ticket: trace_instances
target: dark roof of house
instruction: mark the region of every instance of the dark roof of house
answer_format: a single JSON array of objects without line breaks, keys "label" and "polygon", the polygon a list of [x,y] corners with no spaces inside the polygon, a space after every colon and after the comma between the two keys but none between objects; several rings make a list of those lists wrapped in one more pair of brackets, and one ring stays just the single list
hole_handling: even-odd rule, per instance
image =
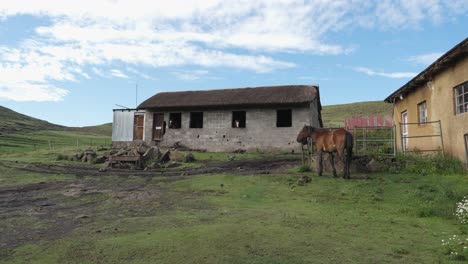
[{"label": "dark roof of house", "polygon": [[453,65],[460,60],[466,58],[468,51],[468,38],[465,39],[443,55],[433,63],[415,77],[408,82],[385,99],[386,102],[392,103],[398,100],[400,100],[400,96],[404,96],[409,93],[410,93],[422,85],[432,80],[434,76],[443,70]]},{"label": "dark roof of house", "polygon": [[138,109],[154,108],[159,109],[190,108],[201,108],[235,106],[260,106],[288,104],[290,105],[307,103],[312,101],[318,97],[320,106],[320,99],[318,86],[308,85],[286,85],[284,86],[275,86],[247,88],[225,89],[216,90],[196,91],[166,92],[159,93],[146,100],[138,106]]}]

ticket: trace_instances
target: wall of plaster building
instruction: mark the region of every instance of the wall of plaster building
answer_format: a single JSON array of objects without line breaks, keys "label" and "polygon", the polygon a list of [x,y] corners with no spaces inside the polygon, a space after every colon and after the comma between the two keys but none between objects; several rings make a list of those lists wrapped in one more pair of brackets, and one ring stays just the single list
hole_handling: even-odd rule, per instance
[{"label": "wall of plaster building", "polygon": [[[296,137],[298,133],[303,126],[312,122],[312,126],[319,126],[317,105],[290,108],[270,108],[272,109],[259,108],[219,110],[210,110],[204,111],[203,122],[203,128],[189,128],[190,118],[190,111],[172,111],[164,112],[166,123],[169,123],[169,114],[178,112],[182,113],[182,128],[178,129],[173,129],[167,128],[166,132],[160,145],[164,147],[169,147],[178,142],[192,149],[204,149],[217,152],[222,151],[232,151],[238,149],[244,149],[248,151],[264,151],[268,152],[275,151],[300,151],[300,146],[296,141]],[[292,109],[292,127],[276,127],[276,114],[278,109]],[[232,128],[232,111],[246,111],[246,128]],[[145,135],[151,135],[153,113],[148,111],[145,120]],[[154,144],[148,136],[145,140],[148,144]]]},{"label": "wall of plaster building", "polygon": [[[408,114],[408,122],[418,122],[418,104],[425,100],[427,105],[428,120],[431,121],[441,120],[444,149],[445,153],[466,162],[467,159],[465,151],[464,134],[468,134],[468,113],[458,114],[455,113],[455,105],[454,88],[460,84],[468,81],[468,58],[465,58],[434,76],[432,82],[428,84],[424,84],[413,92],[405,96],[402,100],[397,102],[394,106],[394,119],[397,126],[397,147],[401,152],[401,134],[398,125],[401,121],[401,113],[406,110]],[[437,148],[440,144],[440,139],[436,137],[431,138],[409,139],[409,149],[417,148],[418,149]],[[423,126],[413,125],[409,126],[409,136],[427,134],[434,130],[433,125],[421,125]]]}]

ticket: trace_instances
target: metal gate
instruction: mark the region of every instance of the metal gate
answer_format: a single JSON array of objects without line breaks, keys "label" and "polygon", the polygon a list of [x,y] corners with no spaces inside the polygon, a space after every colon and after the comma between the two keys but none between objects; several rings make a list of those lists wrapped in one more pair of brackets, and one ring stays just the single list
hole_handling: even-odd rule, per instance
[{"label": "metal gate", "polygon": [[[399,123],[400,131],[400,136],[401,147],[404,153],[415,153],[438,152],[444,155],[444,145],[442,131],[441,121],[439,120],[437,121],[433,121],[421,123],[422,122],[406,123]],[[406,133],[404,133],[404,129],[406,129]],[[433,140],[429,139],[433,137]]]}]

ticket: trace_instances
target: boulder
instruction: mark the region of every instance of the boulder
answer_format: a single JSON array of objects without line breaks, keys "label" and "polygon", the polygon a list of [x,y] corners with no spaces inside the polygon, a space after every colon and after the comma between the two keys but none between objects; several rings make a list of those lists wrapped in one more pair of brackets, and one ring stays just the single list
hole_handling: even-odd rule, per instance
[{"label": "boulder", "polygon": [[104,163],[107,159],[107,158],[103,156],[99,156],[95,158],[94,161],[95,164],[100,164]]},{"label": "boulder", "polygon": [[91,154],[87,154],[86,157],[86,161],[89,163],[93,163],[94,161],[94,156],[90,153]]},{"label": "boulder", "polygon": [[170,151],[168,149],[161,157],[160,161],[164,163],[165,162],[169,162],[171,159],[170,155],[171,155]]},{"label": "boulder", "polygon": [[161,155],[161,153],[158,147],[152,147],[148,149],[143,155],[144,160],[159,159]]},{"label": "boulder", "polygon": [[195,162],[196,160],[193,154],[192,153],[188,153],[185,155],[184,162]]}]

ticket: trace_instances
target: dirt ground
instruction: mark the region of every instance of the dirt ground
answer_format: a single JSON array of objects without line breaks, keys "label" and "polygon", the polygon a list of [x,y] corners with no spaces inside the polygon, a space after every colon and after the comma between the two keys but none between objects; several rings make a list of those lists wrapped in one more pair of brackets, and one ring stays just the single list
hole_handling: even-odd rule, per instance
[{"label": "dirt ground", "polygon": [[[52,175],[62,174],[71,176],[71,180],[56,180],[16,186],[0,187],[0,232],[0,258],[8,256],[14,248],[30,243],[47,241],[64,237],[74,230],[81,227],[91,227],[98,221],[110,221],[129,216],[145,216],[157,214],[163,210],[171,210],[174,204],[181,199],[190,199],[203,193],[192,192],[175,195],[173,191],[166,189],[164,183],[188,178],[194,175],[217,173],[230,173],[239,175],[254,174],[284,173],[301,163],[300,158],[281,158],[250,159],[223,162],[217,161],[204,161],[200,167],[187,168],[189,167],[148,170],[134,170],[112,169],[102,172],[94,165],[75,164],[66,165],[4,161],[0,161],[0,171],[14,170],[18,172]],[[97,228],[95,232],[119,232],[118,227],[108,226],[105,231]]]}]

